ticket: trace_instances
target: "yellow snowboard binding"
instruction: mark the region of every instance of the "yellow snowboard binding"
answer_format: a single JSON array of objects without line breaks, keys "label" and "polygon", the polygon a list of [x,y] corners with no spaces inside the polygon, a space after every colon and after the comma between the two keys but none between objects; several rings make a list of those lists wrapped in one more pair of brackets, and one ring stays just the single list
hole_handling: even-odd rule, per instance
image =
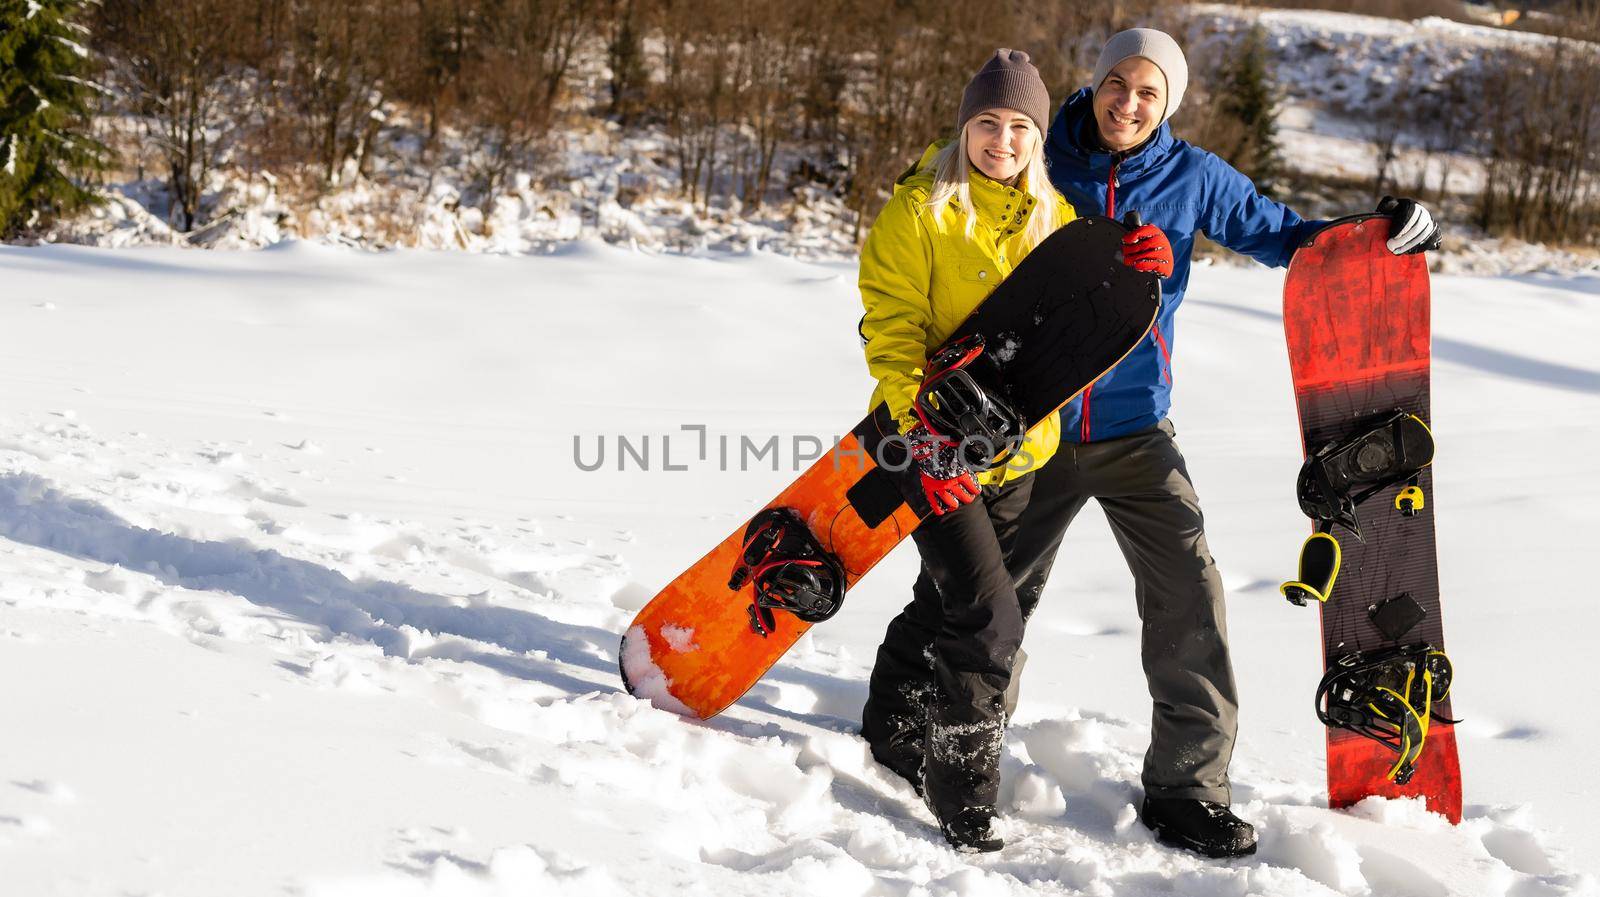
[{"label": "yellow snowboard binding", "polygon": [[1341,549],[1337,540],[1328,533],[1318,532],[1312,534],[1303,544],[1300,554],[1298,579],[1280,584],[1280,592],[1293,604],[1304,606],[1310,598],[1326,604],[1332,590],[1340,568]]}]

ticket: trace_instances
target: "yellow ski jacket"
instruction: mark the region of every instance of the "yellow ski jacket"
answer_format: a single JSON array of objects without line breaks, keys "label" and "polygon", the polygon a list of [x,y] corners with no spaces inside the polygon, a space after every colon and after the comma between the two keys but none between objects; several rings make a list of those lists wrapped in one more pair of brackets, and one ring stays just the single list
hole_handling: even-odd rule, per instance
[{"label": "yellow ski jacket", "polygon": [[[965,232],[965,210],[954,200],[937,216],[926,206],[935,180],[931,162],[947,140],[930,145],[916,166],[897,180],[894,193],[872,226],[861,254],[859,282],[865,313],[861,327],[869,373],[879,381],[868,408],[884,400],[903,434],[918,422],[913,406],[927,359],[1026,255],[1024,231],[1035,201],[1023,190],[999,183],[974,170],[969,172],[971,196],[979,220],[971,238]],[[1053,414],[1030,430],[1021,449],[1008,464],[979,475],[980,484],[1004,483],[1042,465],[1056,452],[1060,436],[1059,415]],[[1062,225],[1076,217],[1071,204],[1059,199],[1058,217]]]}]

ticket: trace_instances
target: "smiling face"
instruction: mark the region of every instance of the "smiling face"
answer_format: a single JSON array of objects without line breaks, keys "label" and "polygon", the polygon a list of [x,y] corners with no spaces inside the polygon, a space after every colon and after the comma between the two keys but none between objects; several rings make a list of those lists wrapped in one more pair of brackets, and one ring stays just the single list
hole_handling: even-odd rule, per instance
[{"label": "smiling face", "polygon": [[1167,103],[1167,82],[1162,70],[1149,60],[1142,57],[1130,57],[1117,64],[1094,92],[1093,107],[1101,142],[1114,153],[1129,150],[1143,143],[1162,122]]},{"label": "smiling face", "polygon": [[1015,110],[999,108],[982,111],[970,119],[964,130],[969,161],[981,172],[994,180],[1008,182],[1020,174],[1032,159],[1039,146],[1040,138],[1038,129],[1029,117]]}]

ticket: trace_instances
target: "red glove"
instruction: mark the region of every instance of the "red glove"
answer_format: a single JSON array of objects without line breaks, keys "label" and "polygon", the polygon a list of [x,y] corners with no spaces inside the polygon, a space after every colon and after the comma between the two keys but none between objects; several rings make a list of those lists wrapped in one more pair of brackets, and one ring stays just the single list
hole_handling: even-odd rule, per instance
[{"label": "red glove", "polygon": [[940,516],[974,500],[979,495],[979,486],[970,472],[964,472],[952,479],[937,479],[924,472],[920,476],[925,496],[933,510],[934,516]]},{"label": "red glove", "polygon": [[1144,224],[1128,232],[1123,238],[1123,263],[1141,272],[1155,273],[1164,279],[1172,274],[1174,265],[1172,247],[1165,233],[1154,225]]},{"label": "red glove", "polygon": [[980,488],[970,470],[960,458],[955,444],[944,438],[934,436],[920,423],[907,434],[912,458],[917,464],[924,494],[936,517],[971,502],[979,496]]}]

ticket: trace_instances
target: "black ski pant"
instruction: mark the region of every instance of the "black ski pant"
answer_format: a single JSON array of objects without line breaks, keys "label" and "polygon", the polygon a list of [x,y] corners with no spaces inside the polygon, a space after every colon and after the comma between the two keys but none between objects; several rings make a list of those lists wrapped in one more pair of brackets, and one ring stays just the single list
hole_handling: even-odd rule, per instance
[{"label": "black ski pant", "polygon": [[1097,499],[1134,578],[1136,603],[1141,623],[1142,664],[1153,703],[1152,738],[1141,775],[1147,795],[1159,798],[1187,798],[1229,803],[1228,769],[1236,735],[1237,695],[1228,649],[1222,584],[1206,542],[1201,509],[1170,421],[1128,437],[1084,444],[1063,442],[1055,456],[1029,478],[1034,480],[1029,503],[1018,520],[1011,552],[1024,619],[1034,610],[1068,526],[1090,498]]},{"label": "black ski pant", "polygon": [[863,710],[863,733],[876,759],[923,790],[937,816],[946,821],[968,806],[992,811],[998,796],[1000,757],[1013,667],[1022,640],[1024,615],[1007,561],[1018,534],[1018,518],[1028,504],[1033,474],[1003,485],[983,487],[980,499],[940,516],[927,518],[912,535],[923,562],[909,603],[889,625],[871,676],[867,703]]}]

